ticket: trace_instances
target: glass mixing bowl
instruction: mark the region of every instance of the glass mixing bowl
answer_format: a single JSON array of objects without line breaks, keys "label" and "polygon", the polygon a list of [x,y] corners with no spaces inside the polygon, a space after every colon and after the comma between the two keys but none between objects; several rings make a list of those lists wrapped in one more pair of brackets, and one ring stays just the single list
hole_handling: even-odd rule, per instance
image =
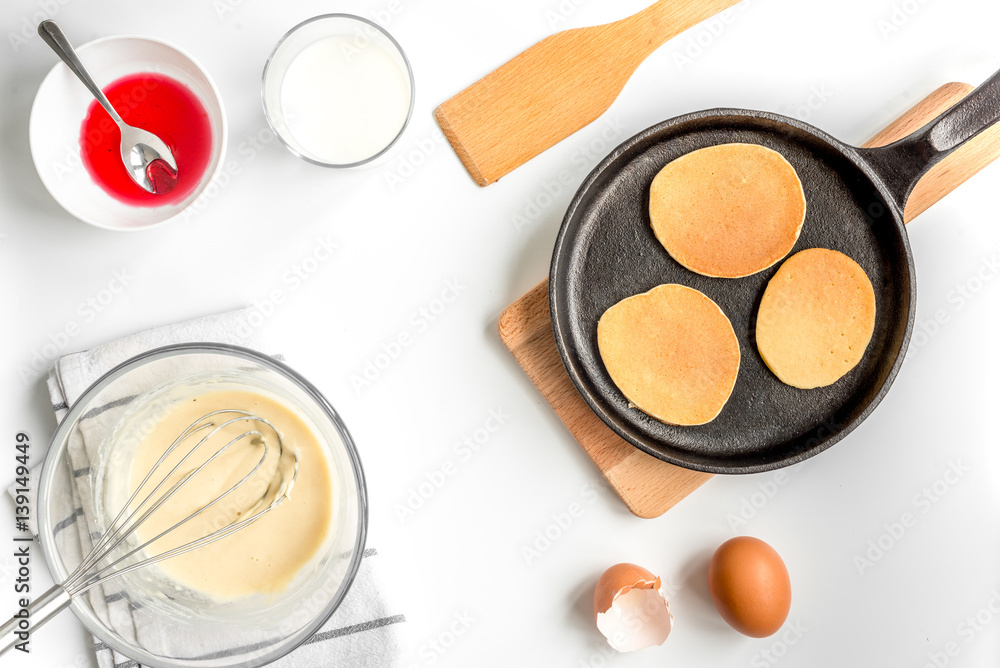
[{"label": "glass mixing bowl", "polygon": [[[112,580],[72,599],[72,610],[87,628],[111,648],[149,668],[253,668],[274,661],[312,636],[339,606],[352,583],[363,554],[367,527],[366,487],[360,461],[350,435],[335,410],[312,385],[287,366],[251,350],[220,344],[185,344],[155,349],[126,361],[94,383],[72,407],[56,431],[42,472],[38,501],[39,535],[46,561],[55,581],[63,581],[81,563],[81,542],[85,553],[103,525],[100,516],[81,518],[75,509],[66,517],[67,488],[71,488],[94,509],[102,508],[103,474],[130,464],[108,450],[114,433],[130,422],[130,416],[150,416],[149,408],[168,388],[201,387],[205,384],[244,387],[276,397],[300,414],[326,448],[334,487],[331,537],[282,593],[241,599],[223,605],[165,585],[162,578],[148,576],[145,568]],[[129,604],[109,612],[109,605],[124,598]],[[88,453],[91,466],[81,466],[81,454]]]}]

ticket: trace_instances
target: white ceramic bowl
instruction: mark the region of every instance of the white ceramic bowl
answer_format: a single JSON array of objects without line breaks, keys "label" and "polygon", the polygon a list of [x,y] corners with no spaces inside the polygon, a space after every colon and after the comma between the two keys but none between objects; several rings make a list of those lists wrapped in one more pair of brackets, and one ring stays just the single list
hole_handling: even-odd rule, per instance
[{"label": "white ceramic bowl", "polygon": [[45,78],[36,95],[30,115],[29,138],[32,157],[42,182],[57,202],[70,213],[84,222],[109,230],[131,230],[146,229],[172,219],[197,199],[221,168],[227,140],[227,125],[221,96],[207,72],[189,55],[175,46],[153,39],[135,36],[110,36],[91,41],[77,49],[79,56],[99,86],[103,87],[126,75],[147,72],[164,74],[187,86],[198,98],[208,113],[212,132],[212,153],[201,182],[183,201],[156,207],[143,207],[126,204],[110,196],[93,179],[81,162],[80,131],[89,107],[94,99],[83,85],[60,60]]}]

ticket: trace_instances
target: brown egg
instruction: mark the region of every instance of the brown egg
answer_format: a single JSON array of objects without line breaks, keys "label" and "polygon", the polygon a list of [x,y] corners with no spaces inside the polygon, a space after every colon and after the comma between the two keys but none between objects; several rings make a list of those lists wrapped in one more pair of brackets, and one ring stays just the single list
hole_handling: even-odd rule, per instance
[{"label": "brown egg", "polygon": [[791,587],[788,572],[782,559],[770,545],[758,539],[750,537],[736,537],[725,542],[716,551],[709,564],[708,578],[709,590],[716,607],[727,623],[742,634],[758,638],[770,636],[779,630],[787,618],[791,602]]}]

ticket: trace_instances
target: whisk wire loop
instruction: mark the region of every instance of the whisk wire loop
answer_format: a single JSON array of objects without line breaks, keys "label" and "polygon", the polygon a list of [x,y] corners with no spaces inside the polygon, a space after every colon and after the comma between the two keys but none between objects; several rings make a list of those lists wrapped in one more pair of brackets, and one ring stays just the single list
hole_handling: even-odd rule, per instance
[{"label": "whisk wire loop", "polygon": [[[265,419],[243,410],[228,409],[210,412],[191,423],[166,450],[146,475],[88,555],[62,585],[71,597],[119,576],[182,554],[222,539],[254,523],[285,500],[294,484],[298,471],[298,455],[292,450],[293,468],[290,480],[282,480],[276,490],[271,483],[245,512],[236,513],[244,516],[201,537],[158,554],[150,555],[122,568],[116,567],[228,497],[255,475],[267,460],[270,449],[267,437],[258,429],[250,429],[238,435],[216,450],[205,462],[185,474],[157,498],[157,493],[193,454],[228,426],[240,422],[256,423],[268,427],[275,435],[279,463],[286,449],[276,428]],[[111,561],[111,556],[117,547],[135,535],[136,529],[192,479],[230,448],[247,438],[263,445],[263,453],[253,469],[224,492],[156,536],[131,549],[125,554]],[[140,492],[174,451],[192,436],[209,429],[209,433],[201,438],[137,505],[133,506]],[[238,415],[216,424],[213,418],[220,415]]]}]

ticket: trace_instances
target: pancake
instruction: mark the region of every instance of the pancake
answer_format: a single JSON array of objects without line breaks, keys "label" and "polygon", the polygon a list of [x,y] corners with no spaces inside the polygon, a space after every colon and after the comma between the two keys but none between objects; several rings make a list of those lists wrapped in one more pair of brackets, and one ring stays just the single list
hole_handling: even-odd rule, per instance
[{"label": "pancake", "polygon": [[740,350],[732,325],[718,305],[699,291],[682,285],[664,284],[645,293],[624,299],[607,310],[598,322],[597,335],[599,351],[612,380],[633,406],[666,423],[686,426],[704,424],[717,417],[731,394],[739,371]]},{"label": "pancake", "polygon": [[737,278],[751,275],[770,267],[788,254],[798,239],[805,218],[806,202],[802,185],[793,167],[781,154],[759,145],[735,143],[707,147],[684,155],[667,164],[653,180],[650,192],[650,219],[655,236],[674,259],[689,270],[710,277]]},{"label": "pancake", "polygon": [[840,379],[859,363],[872,337],[876,310],[874,290],[864,270],[852,259],[838,251],[816,248],[801,251],[785,261],[768,284],[761,301],[756,328],[757,345],[763,361],[782,382],[801,389],[809,389],[831,385]]}]

